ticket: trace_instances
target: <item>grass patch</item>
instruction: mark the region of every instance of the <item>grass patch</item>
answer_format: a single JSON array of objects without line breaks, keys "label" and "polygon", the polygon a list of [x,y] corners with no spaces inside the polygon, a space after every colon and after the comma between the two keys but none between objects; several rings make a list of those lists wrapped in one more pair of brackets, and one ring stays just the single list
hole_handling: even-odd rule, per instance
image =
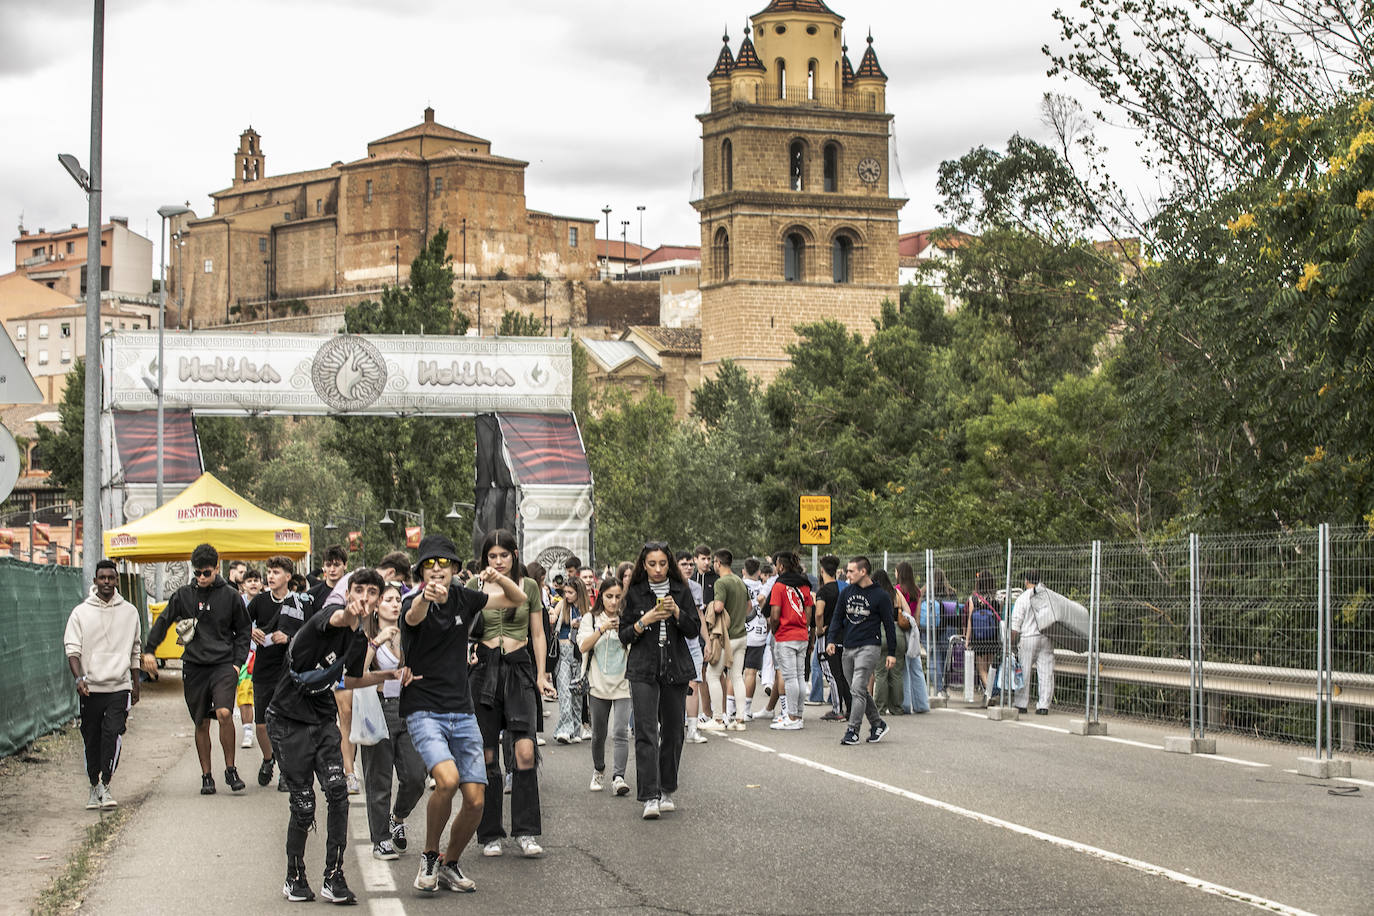
[{"label": "grass patch", "polygon": [[53,879],[39,897],[31,911],[32,916],[53,916],[76,908],[106,851],[131,814],[130,808],[121,807],[108,814],[103,814],[98,822],[88,827],[81,843],[61,873]]}]

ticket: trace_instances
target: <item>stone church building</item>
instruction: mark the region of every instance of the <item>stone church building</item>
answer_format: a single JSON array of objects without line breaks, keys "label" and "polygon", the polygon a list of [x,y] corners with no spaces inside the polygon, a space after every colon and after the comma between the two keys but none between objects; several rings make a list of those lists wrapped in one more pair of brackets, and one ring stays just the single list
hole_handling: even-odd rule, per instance
[{"label": "stone church building", "polygon": [[775,0],[753,18],[736,55],[731,52],[728,34],[709,78],[711,110],[701,115],[702,186],[693,206],[701,214],[701,375],[711,376],[723,358],[730,358],[766,381],[787,365],[786,346],[797,339],[793,326],[833,317],[855,332],[870,334],[883,299],[898,301],[898,214],[906,200],[889,196],[890,113],[886,110],[886,76],[878,62],[871,35],[857,71],[851,66],[843,34],[843,18],[820,0]]},{"label": "stone church building", "polygon": [[185,300],[186,321],[198,326],[231,321],[242,303],[373,290],[407,279],[410,264],[431,234],[442,226],[449,231],[448,248],[457,277],[524,277],[536,274],[555,279],[578,280],[596,276],[596,219],[563,216],[527,209],[524,190],[526,162],[492,154],[490,141],[437,123],[433,108],[426,108],[420,124],[368,143],[366,157],[313,170],[268,176],[261,136],[250,127],[241,136],[230,187],[211,193],[215,211],[207,217],[178,219],[169,263],[171,296]]}]

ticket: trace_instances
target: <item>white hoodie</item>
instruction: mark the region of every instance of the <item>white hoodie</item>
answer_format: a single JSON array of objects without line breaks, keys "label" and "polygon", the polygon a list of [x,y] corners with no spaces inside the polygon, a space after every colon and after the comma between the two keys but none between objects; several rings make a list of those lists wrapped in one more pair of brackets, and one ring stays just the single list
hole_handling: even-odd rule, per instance
[{"label": "white hoodie", "polygon": [[131,669],[139,666],[141,661],[140,624],[137,609],[116,592],[110,602],[101,601],[92,585],[88,598],[71,612],[64,635],[66,656],[80,658],[82,671],[86,676],[89,689],[96,693],[110,693],[131,689]]}]

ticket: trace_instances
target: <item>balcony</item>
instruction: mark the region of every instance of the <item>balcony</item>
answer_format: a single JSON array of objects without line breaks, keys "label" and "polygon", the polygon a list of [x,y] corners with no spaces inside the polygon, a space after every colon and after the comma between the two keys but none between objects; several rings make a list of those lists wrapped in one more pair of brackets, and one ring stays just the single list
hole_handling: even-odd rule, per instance
[{"label": "balcony", "polygon": [[861,94],[854,90],[810,89],[805,85],[788,86],[781,88],[775,84],[757,87],[748,87],[746,91],[750,97],[734,99],[731,87],[713,91],[711,101],[713,111],[728,107],[732,101],[741,101],[746,103],[779,107],[812,108],[853,112],[878,113],[877,100],[872,94]]},{"label": "balcony", "polygon": [[29,268],[43,265],[54,259],[48,253],[42,253],[31,256],[22,260],[19,265],[22,268]]}]

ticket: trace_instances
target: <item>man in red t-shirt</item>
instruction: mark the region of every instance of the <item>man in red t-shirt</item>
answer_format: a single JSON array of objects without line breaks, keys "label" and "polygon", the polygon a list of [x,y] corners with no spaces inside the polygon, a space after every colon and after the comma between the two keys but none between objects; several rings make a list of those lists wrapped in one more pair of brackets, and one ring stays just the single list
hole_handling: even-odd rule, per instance
[{"label": "man in red t-shirt", "polygon": [[805,660],[809,647],[814,602],[811,594],[809,581],[801,571],[800,559],[795,552],[783,551],[774,559],[778,574],[769,597],[770,629],[774,635],[775,647],[774,651],[775,663],[782,680],[787,703],[786,715],[778,717],[769,727],[778,730],[797,730],[803,727],[802,714],[805,691]]}]

